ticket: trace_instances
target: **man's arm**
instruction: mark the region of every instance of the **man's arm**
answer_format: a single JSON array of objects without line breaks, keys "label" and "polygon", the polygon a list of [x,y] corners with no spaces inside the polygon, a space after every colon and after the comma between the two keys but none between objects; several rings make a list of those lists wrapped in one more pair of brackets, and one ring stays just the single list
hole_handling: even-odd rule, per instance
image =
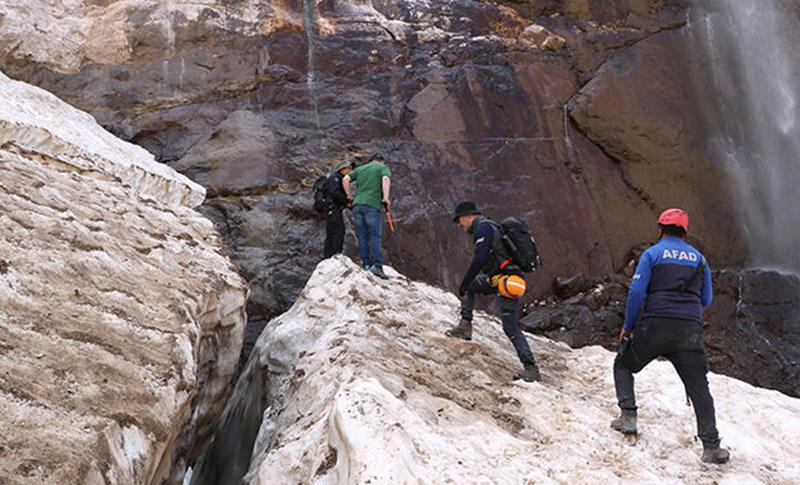
[{"label": "man's arm", "polygon": [[651,276],[652,264],[650,253],[646,250],[640,259],[630,285],[626,306],[625,319],[622,330],[623,334],[630,333],[638,317],[647,296],[647,290]]},{"label": "man's arm", "polygon": [[387,212],[390,208],[390,194],[391,182],[389,177],[384,175],[382,178],[382,193],[383,195],[382,202],[386,208]]},{"label": "man's arm", "polygon": [[351,178],[349,174],[345,175],[342,181],[342,185],[348,201],[352,201],[353,200],[353,196],[352,191],[350,184]]},{"label": "man's arm", "polygon": [[459,295],[463,296],[466,292],[469,285],[478,274],[486,262],[489,256],[493,241],[494,232],[490,224],[479,224],[476,229],[476,236],[474,248],[474,254],[473,259],[463,279],[459,288]]},{"label": "man's arm", "polygon": [[711,271],[707,261],[704,257],[704,281],[701,296],[701,302],[703,307],[707,307],[712,303],[713,297],[713,293]]}]

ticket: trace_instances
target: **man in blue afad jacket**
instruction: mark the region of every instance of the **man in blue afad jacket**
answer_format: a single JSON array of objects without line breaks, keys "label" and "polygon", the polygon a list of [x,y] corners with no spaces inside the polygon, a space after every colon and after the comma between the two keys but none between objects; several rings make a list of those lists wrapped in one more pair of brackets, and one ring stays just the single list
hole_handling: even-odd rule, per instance
[{"label": "man in blue afad jacket", "polygon": [[[660,241],[646,250],[641,257],[632,280],[628,296],[624,325],[620,333],[620,350],[614,363],[614,377],[617,397],[621,415],[611,423],[612,428],[624,434],[636,435],[637,408],[635,402],[633,374],[638,372],[657,357],[664,357],[672,363],[685,387],[687,394],[694,406],[699,437],[703,443],[702,461],[709,463],[727,463],[730,453],[721,447],[716,425],[714,405],[707,381],[708,364],[701,326],[702,311],[712,302],[712,287],[711,272],[703,255],[684,240],[688,227],[688,214],[680,209],[668,209],[659,216],[658,223],[661,233]],[[642,320],[636,323],[641,312]]]}]

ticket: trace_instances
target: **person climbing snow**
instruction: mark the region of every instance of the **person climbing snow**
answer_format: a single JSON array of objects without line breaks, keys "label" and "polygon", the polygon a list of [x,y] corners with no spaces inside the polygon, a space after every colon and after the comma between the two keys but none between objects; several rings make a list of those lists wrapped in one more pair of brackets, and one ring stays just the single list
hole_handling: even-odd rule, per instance
[{"label": "person climbing snow", "polygon": [[540,380],[540,373],[529,345],[518,324],[518,300],[525,292],[525,281],[522,277],[523,270],[513,263],[510,253],[503,245],[500,225],[482,215],[473,202],[461,202],[456,208],[453,220],[459,227],[473,236],[474,246],[474,255],[471,263],[463,278],[458,291],[461,302],[461,319],[458,325],[445,332],[448,336],[468,340],[472,339],[472,323],[476,294],[497,294],[499,298],[503,330],[513,345],[524,368],[513,376],[514,381],[520,379],[531,382]]},{"label": "person climbing snow", "polygon": [[[720,447],[720,440],[716,424],[714,404],[707,380],[708,365],[701,325],[702,311],[712,303],[712,284],[710,268],[704,256],[685,241],[689,226],[689,215],[681,209],[673,208],[664,211],[657,220],[661,239],[642,254],[631,282],[626,307],[624,323],[619,335],[620,348],[613,367],[616,394],[621,415],[610,423],[612,428],[626,435],[636,436],[637,432],[637,410],[634,391],[634,375],[658,357],[663,357],[672,363],[684,385],[695,411],[698,434],[703,444],[702,462],[720,464],[729,461],[730,451]],[[641,313],[642,319],[636,323]]]},{"label": "person climbing snow", "polygon": [[[357,235],[359,250],[359,255],[366,270],[383,279],[388,279],[383,270],[381,248],[381,229],[382,225],[381,206],[388,211],[391,205],[390,198],[391,172],[385,164],[385,160],[383,156],[377,153],[371,156],[367,164],[359,166],[343,178],[343,187],[349,201],[352,205],[352,213]],[[356,183],[356,193],[354,197],[351,183]]]}]

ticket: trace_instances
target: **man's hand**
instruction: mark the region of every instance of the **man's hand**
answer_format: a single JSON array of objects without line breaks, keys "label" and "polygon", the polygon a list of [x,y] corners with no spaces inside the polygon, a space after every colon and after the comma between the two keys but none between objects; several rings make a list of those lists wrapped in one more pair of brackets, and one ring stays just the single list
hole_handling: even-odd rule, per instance
[{"label": "man's hand", "polygon": [[382,200],[382,204],[383,204],[386,210],[386,211],[390,211],[391,203],[389,199],[387,198],[383,198]]},{"label": "man's hand", "polygon": [[627,332],[624,328],[620,330],[619,337],[618,337],[620,342],[621,342],[627,337],[631,334],[628,332]]},{"label": "man's hand", "polygon": [[463,297],[467,292],[467,286],[462,284],[459,288],[458,293],[459,297]]}]

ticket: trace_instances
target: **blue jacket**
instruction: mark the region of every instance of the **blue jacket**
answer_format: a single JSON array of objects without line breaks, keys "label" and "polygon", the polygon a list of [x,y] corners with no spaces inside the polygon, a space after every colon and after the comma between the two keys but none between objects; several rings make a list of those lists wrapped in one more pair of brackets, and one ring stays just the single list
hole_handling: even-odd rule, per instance
[{"label": "blue jacket", "polygon": [[[712,287],[711,272],[706,260],[700,252],[680,238],[674,237],[665,237],[645,251],[641,257],[630,285],[623,328],[627,331],[631,331],[640,314],[644,317],[661,317],[700,321],[703,309],[712,303]],[[697,274],[702,265],[702,275]]]}]

